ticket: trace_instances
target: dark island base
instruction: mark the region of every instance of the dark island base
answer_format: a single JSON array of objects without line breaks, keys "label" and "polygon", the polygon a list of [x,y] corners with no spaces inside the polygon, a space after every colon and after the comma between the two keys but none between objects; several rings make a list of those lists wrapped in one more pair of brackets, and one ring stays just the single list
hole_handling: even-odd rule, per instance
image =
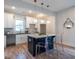
[{"label": "dark island base", "polygon": [[[29,36],[28,37],[28,51],[34,56],[36,56],[36,46],[39,42],[44,43],[44,44],[39,44],[42,45],[44,46],[45,44],[45,41],[46,37],[40,38],[36,38]],[[48,40],[48,49],[50,50],[54,48],[54,46],[53,41],[55,36],[49,36],[47,40]],[[37,50],[37,54],[38,54],[42,53],[46,51],[44,47],[39,48],[38,46]],[[39,51],[39,49],[40,49],[40,50]]]}]

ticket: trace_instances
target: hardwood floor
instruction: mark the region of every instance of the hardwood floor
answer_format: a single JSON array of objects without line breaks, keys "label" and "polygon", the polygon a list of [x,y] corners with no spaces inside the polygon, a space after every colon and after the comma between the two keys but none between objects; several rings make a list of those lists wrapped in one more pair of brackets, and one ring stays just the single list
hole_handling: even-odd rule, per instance
[{"label": "hardwood floor", "polygon": [[[21,45],[13,46],[5,48],[4,53],[5,51],[5,59],[28,59],[27,55],[28,57],[27,50],[27,45],[25,44],[19,44]],[[30,59],[30,58],[29,57],[29,59]]]},{"label": "hardwood floor", "polygon": [[75,56],[69,54],[65,51],[66,52],[61,52],[61,50],[58,51],[58,53],[57,55],[55,50],[53,54],[51,50],[49,54],[51,55],[48,55],[44,53],[41,54],[36,57],[32,57],[30,53],[28,51],[27,44],[20,44],[20,45],[8,47],[4,49],[5,55],[5,59],[75,59]]}]

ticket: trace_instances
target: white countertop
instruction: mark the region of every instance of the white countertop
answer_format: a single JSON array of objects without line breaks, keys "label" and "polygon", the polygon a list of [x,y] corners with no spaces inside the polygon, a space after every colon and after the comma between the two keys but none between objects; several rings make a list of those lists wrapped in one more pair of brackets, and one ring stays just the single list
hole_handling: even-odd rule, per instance
[{"label": "white countertop", "polygon": [[50,36],[55,36],[55,34],[49,34],[43,35],[33,34],[29,34],[27,35],[35,38],[40,38]]}]

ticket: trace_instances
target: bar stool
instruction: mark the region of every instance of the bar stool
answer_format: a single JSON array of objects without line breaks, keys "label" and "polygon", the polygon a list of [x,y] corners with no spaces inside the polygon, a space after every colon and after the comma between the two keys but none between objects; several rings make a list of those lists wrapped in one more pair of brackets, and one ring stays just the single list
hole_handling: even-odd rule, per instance
[{"label": "bar stool", "polygon": [[[40,53],[40,49],[41,47],[45,48],[45,52],[46,50],[45,54],[48,56],[52,57],[54,55],[50,54],[48,44],[49,44],[48,41],[48,37],[49,39],[48,35],[45,40],[45,43],[43,43],[39,42],[36,46],[36,57],[38,54],[39,51]],[[55,45],[56,49],[54,49],[53,49],[52,53],[56,50],[57,50],[57,59],[58,59],[58,53],[57,46]],[[53,39],[55,39],[54,42],[55,43],[56,43],[56,38]],[[40,57],[42,56],[38,57],[41,59]],[[49,43],[52,44],[54,43]],[[38,48],[39,46],[39,50]],[[45,45],[44,46],[44,44],[45,44]],[[38,51],[37,52],[37,50],[38,50]]]}]

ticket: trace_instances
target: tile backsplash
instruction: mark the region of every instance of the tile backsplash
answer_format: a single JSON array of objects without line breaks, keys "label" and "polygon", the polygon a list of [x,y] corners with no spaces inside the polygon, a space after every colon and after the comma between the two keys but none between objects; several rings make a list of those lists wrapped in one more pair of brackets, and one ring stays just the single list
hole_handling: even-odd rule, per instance
[{"label": "tile backsplash", "polygon": [[9,33],[14,33],[14,31],[15,33],[14,28],[4,28],[4,32],[6,35],[9,31]]},{"label": "tile backsplash", "polygon": [[8,34],[8,33],[12,34],[19,33],[32,33],[30,34],[35,33],[37,32],[37,28],[32,28],[34,29],[30,28],[26,28],[25,31],[17,31],[13,28],[4,28],[4,34]]}]

